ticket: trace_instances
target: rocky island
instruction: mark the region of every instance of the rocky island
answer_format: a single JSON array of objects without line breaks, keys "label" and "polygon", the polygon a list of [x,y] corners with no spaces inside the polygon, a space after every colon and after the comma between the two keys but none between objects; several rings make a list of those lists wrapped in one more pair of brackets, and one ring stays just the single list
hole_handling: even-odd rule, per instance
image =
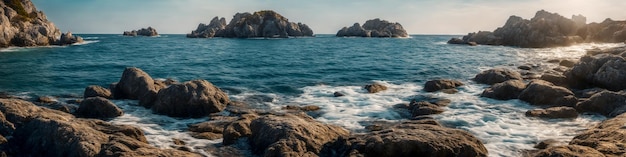
[{"label": "rocky island", "polygon": [[397,23],[393,23],[385,20],[381,20],[378,18],[366,21],[362,27],[359,23],[355,23],[352,27],[344,27],[337,32],[336,36],[339,37],[408,37],[408,33],[404,29],[401,24]]},{"label": "rocky island", "polygon": [[75,36],[68,32],[67,34],[62,34],[60,30],[50,21],[48,21],[46,15],[42,12],[37,10],[34,5],[30,0],[4,0],[0,2],[0,29],[3,33],[0,34],[0,48],[12,46],[24,47],[31,46],[63,45],[67,45],[78,42],[82,42],[82,38]]},{"label": "rocky island", "polygon": [[474,45],[478,44],[485,45],[494,45],[515,46],[527,48],[537,48],[563,46],[567,46],[578,43],[589,42],[618,43],[626,41],[626,21],[615,21],[607,19],[601,23],[594,23],[586,24],[586,17],[579,15],[575,15],[570,19],[562,16],[556,13],[551,13],[540,9],[531,20],[521,18],[518,16],[510,16],[504,26],[498,28],[494,31],[480,31],[463,36],[462,39],[454,38],[448,41],[449,44],[465,44]]},{"label": "rocky island", "polygon": [[151,28],[153,27],[149,27],[147,28],[142,28],[138,30],[126,31],[123,32],[123,35],[126,36],[149,36],[149,37],[153,36],[157,36],[159,35],[155,28]]},{"label": "rocky island", "polygon": [[232,20],[227,24],[225,18],[214,17],[208,25],[200,23],[196,29],[186,36],[189,38],[210,38],[214,37],[237,38],[252,38],[256,37],[271,38],[281,38],[296,37],[313,36],[313,31],[306,24],[290,22],[288,19],[273,11],[270,10],[256,11],[252,14],[247,12],[245,13],[239,13],[235,14]]}]

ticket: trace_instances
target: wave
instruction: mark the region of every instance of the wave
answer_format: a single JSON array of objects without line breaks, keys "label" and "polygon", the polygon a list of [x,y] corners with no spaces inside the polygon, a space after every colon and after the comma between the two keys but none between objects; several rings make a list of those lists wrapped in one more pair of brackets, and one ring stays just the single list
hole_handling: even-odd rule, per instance
[{"label": "wave", "polygon": [[98,40],[86,40],[80,43],[75,43],[71,45],[85,45],[94,43],[101,42]]}]

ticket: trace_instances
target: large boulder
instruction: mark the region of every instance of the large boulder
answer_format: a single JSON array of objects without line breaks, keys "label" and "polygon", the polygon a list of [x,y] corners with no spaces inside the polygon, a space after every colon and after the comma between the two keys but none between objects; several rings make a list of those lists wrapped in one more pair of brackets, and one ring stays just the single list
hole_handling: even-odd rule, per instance
[{"label": "large boulder", "polygon": [[83,98],[96,97],[101,97],[106,98],[108,99],[113,98],[110,90],[106,88],[96,85],[93,85],[86,87],[83,95]]},{"label": "large boulder", "polygon": [[576,107],[578,111],[583,112],[592,112],[599,113],[606,116],[613,117],[621,114],[626,112],[626,93],[620,92],[602,91],[604,92],[597,93],[593,95],[588,99],[582,102],[578,103]]},{"label": "large boulder", "polygon": [[455,80],[439,79],[440,80],[435,80],[427,81],[424,86],[424,91],[429,92],[433,92],[445,89],[454,89],[457,87],[464,85],[464,84],[459,81]]},{"label": "large boulder", "polygon": [[10,0],[12,1],[5,0],[4,2],[0,2],[0,33],[0,48],[5,48],[11,46],[17,46],[21,47],[28,46],[39,46],[56,45],[61,43],[59,39],[61,32],[52,22],[47,19],[46,15],[42,12],[37,10],[34,4],[29,0]]},{"label": "large boulder", "polygon": [[589,147],[594,149],[602,153],[606,156],[625,156],[626,154],[626,135],[626,127],[623,125],[626,124],[626,114],[622,114],[611,119],[606,120],[602,122],[596,126],[574,137],[570,143],[570,145],[577,145]]},{"label": "large boulder", "polygon": [[85,99],[81,102],[79,107],[76,111],[75,115],[78,117],[91,118],[96,118],[105,119],[117,117],[123,115],[123,111],[119,108],[112,102],[107,99],[100,97],[90,97]]},{"label": "large boulder", "polygon": [[361,135],[353,135],[347,139],[342,139],[332,144],[328,145],[323,154],[327,156],[367,156],[386,157],[409,156],[470,156],[474,157],[487,156],[488,152],[481,141],[466,131],[456,129],[446,128],[438,125],[417,123],[410,122],[406,122],[380,131],[376,131]]},{"label": "large boulder", "polygon": [[83,38],[82,37],[73,35],[71,32],[69,32],[61,34],[60,39],[58,45],[70,45],[76,43],[81,43],[83,42]]},{"label": "large boulder", "polygon": [[163,86],[158,85],[152,78],[149,74],[138,68],[134,67],[130,67],[125,69],[119,81],[112,92],[116,99],[127,99],[140,100],[139,104],[146,107],[150,107],[153,103],[155,99],[158,92]]},{"label": "large boulder", "polygon": [[206,116],[210,114],[222,111],[230,101],[227,94],[206,80],[194,80],[179,84],[175,84],[159,91],[156,97],[156,100],[154,104],[151,108],[156,113],[176,117],[199,117]]},{"label": "large boulder", "polygon": [[250,125],[250,129],[252,132],[249,141],[253,151],[253,153],[268,157],[281,156],[318,156],[325,144],[332,142],[341,137],[346,137],[350,134],[348,131],[340,127],[321,123],[310,117],[302,113],[300,114],[270,115],[263,116],[252,121]]},{"label": "large boulder", "polygon": [[408,33],[404,29],[400,23],[394,23],[376,18],[377,19],[372,19],[367,21],[361,26],[356,22],[351,28],[345,27],[337,32],[336,36],[341,37],[347,36],[364,37],[408,37]]},{"label": "large boulder", "polygon": [[276,12],[270,10],[256,11],[253,14],[249,13],[236,13],[230,23],[226,25],[225,19],[216,17],[212,19],[209,25],[201,24],[196,29],[186,36],[192,38],[205,38],[216,37],[239,38],[252,38],[256,37],[273,38],[282,38],[306,36],[313,36],[313,32],[306,24],[289,22],[289,20]]},{"label": "large boulder", "polygon": [[509,80],[504,82],[498,83],[495,84],[488,88],[484,90],[480,96],[499,100],[504,100],[517,99],[522,91],[526,88],[526,83],[520,80],[514,79],[513,80]]},{"label": "large boulder", "polygon": [[578,101],[573,92],[566,88],[558,86],[555,86],[551,83],[546,81],[540,80],[532,80],[527,86],[527,88],[522,91],[519,96],[519,99],[527,102],[533,105],[558,106],[565,106],[574,107]]},{"label": "large boulder", "polygon": [[494,84],[503,82],[509,80],[522,80],[522,76],[519,72],[508,69],[500,68],[494,68],[496,69],[492,69],[484,71],[483,71],[475,76],[473,80],[479,83],[484,84],[492,85]]},{"label": "large boulder", "polygon": [[574,118],[578,117],[578,113],[575,108],[569,107],[550,107],[552,108],[542,109],[538,109],[530,110],[525,113],[526,116],[532,117],[551,118]]}]

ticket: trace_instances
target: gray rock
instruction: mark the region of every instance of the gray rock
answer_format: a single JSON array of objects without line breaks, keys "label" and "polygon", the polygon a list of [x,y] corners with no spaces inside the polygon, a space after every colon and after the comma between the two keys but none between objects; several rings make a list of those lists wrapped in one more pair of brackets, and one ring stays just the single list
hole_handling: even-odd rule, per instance
[{"label": "gray rock", "polygon": [[113,98],[111,92],[107,89],[103,87],[96,85],[93,85],[86,87],[83,95],[83,98],[96,97],[101,97],[109,99]]},{"label": "gray rock", "polygon": [[532,80],[527,86],[527,88],[522,91],[519,96],[519,99],[527,102],[533,105],[552,106],[565,106],[574,107],[578,101],[573,92],[563,87],[555,86],[551,83],[546,81],[540,80]]},{"label": "gray rock", "polygon": [[513,79],[515,80],[509,80],[501,83],[497,83],[486,89],[485,89],[481,95],[481,97],[485,97],[494,99],[503,100],[517,99],[522,91],[526,88],[526,83],[522,82],[524,81]]},{"label": "gray rock", "polygon": [[239,38],[251,38],[255,37],[274,38],[286,38],[290,37],[313,36],[313,32],[311,28],[305,24],[289,22],[289,20],[276,12],[269,10],[264,10],[262,11],[258,11],[252,14],[248,13],[236,13],[228,25],[225,19],[216,17],[212,19],[209,25],[203,24],[198,25],[197,29],[188,34],[187,37],[192,38],[207,38],[216,37]]},{"label": "gray rock", "polygon": [[75,115],[79,117],[90,118],[94,118],[105,119],[117,117],[123,115],[123,111],[119,108],[113,103],[107,99],[100,97],[90,97],[88,98],[87,98],[81,102],[79,107],[76,111]]},{"label": "gray rock", "polygon": [[364,90],[365,88],[368,92],[369,93],[376,93],[382,91],[387,90],[387,87],[378,83],[374,83],[369,85],[364,86]]},{"label": "gray rock", "polygon": [[123,35],[126,36],[157,36],[159,35],[156,29],[152,28],[153,27],[150,27],[146,28],[142,28],[138,30],[126,31],[123,32]]},{"label": "gray rock", "polygon": [[125,69],[119,81],[115,86],[114,90],[112,92],[116,99],[126,99],[139,100],[139,105],[150,108],[156,98],[156,95],[163,86],[158,85],[152,78],[149,74],[138,68],[134,67],[130,67]]},{"label": "gray rock", "polygon": [[484,71],[476,75],[474,79],[473,80],[479,83],[491,85],[509,80],[522,80],[522,77],[520,73],[512,70],[500,68],[494,68],[496,69],[492,69]]},{"label": "gray rock", "polygon": [[577,110],[581,112],[592,112],[599,113],[606,116],[611,117],[616,116],[625,112],[626,112],[626,94],[622,93],[608,91],[604,91],[595,94],[585,101],[581,102],[576,105]]},{"label": "gray rock", "polygon": [[454,80],[440,79],[439,80],[435,80],[427,81],[424,86],[424,91],[429,92],[434,92],[445,89],[453,89],[460,86],[465,85],[459,81]]},{"label": "gray rock", "polygon": [[67,33],[62,34],[59,41],[58,45],[70,45],[76,43],[82,43],[83,41],[82,37],[78,36],[74,36],[71,32],[67,32]]},{"label": "gray rock", "polygon": [[341,37],[351,36],[360,37],[408,37],[408,33],[404,29],[401,24],[397,23],[392,23],[388,21],[375,18],[377,19],[372,19],[367,21],[361,26],[357,22],[351,27],[345,27],[337,32],[336,36]]},{"label": "gray rock", "polygon": [[209,114],[222,111],[230,101],[227,95],[222,91],[206,80],[194,80],[180,84],[175,84],[159,91],[156,97],[156,100],[154,104],[151,108],[155,113],[162,114],[174,117],[197,117],[208,116]]},{"label": "gray rock", "polygon": [[11,1],[11,3],[0,3],[0,31],[4,33],[0,33],[0,48],[12,46],[17,46],[21,47],[28,46],[43,46],[60,44],[59,39],[61,32],[50,20],[49,22],[43,12],[38,11],[30,0],[22,0],[20,1]]}]

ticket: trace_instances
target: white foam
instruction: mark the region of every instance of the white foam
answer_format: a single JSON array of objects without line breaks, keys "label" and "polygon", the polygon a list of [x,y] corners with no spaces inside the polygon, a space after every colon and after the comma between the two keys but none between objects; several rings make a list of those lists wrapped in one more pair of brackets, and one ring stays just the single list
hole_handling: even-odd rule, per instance
[{"label": "white foam", "polygon": [[71,45],[85,45],[99,42],[99,40],[86,40],[84,41],[79,43],[75,43]]}]

